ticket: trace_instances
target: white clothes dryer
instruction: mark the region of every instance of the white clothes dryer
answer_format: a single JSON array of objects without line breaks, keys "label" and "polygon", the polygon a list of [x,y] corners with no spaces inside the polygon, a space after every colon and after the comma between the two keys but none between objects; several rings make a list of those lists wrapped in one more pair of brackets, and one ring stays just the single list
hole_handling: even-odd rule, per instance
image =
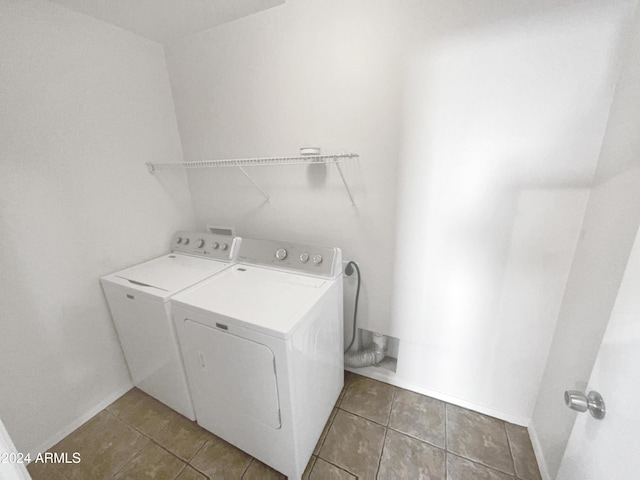
[{"label": "white clothes dryer", "polygon": [[172,253],[102,277],[101,282],[134,385],[191,420],[195,420],[195,414],[188,387],[171,315],[169,300],[171,296],[200,281],[219,273],[233,264],[240,238],[207,233],[179,231],[175,234],[172,241]]},{"label": "white clothes dryer", "polygon": [[227,270],[173,297],[172,309],[197,418],[200,425],[292,479],[300,479],[343,385],[343,305],[342,258],[340,249],[271,241],[243,239],[238,255],[238,263]]}]

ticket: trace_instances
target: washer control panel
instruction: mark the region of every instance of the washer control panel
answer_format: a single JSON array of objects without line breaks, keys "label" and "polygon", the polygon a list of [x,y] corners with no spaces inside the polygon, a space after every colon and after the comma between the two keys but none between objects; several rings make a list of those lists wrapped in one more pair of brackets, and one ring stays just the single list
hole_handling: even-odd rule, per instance
[{"label": "washer control panel", "polygon": [[239,248],[238,259],[241,262],[275,267],[307,273],[331,277],[341,271],[342,264],[341,252],[339,248],[325,247],[314,245],[265,240],[249,239],[243,239]]},{"label": "washer control panel", "polygon": [[172,251],[182,253],[224,260],[231,260],[236,252],[241,240],[239,237],[235,237],[217,234],[200,232],[178,231],[173,237],[171,247]]}]

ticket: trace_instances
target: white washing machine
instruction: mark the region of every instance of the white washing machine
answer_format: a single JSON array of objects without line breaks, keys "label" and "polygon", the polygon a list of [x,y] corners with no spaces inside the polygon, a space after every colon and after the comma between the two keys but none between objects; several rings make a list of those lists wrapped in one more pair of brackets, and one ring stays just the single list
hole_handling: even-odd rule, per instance
[{"label": "white washing machine", "polygon": [[206,233],[181,231],[176,233],[172,241],[172,253],[103,277],[101,282],[129,369],[134,385],[191,420],[195,420],[195,414],[187,384],[174,326],[172,321],[169,300],[172,295],[206,278],[219,273],[232,265],[240,242],[240,238]]},{"label": "white washing machine", "polygon": [[238,263],[220,274],[174,296],[172,310],[198,421],[200,425],[292,479],[300,478],[343,386],[343,308],[342,255],[339,249],[281,242],[243,239],[238,255]]}]

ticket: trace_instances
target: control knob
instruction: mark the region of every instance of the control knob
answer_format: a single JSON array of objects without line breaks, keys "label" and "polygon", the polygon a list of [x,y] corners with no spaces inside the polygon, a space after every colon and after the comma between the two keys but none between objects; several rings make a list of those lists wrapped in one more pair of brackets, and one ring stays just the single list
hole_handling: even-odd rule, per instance
[{"label": "control knob", "polygon": [[214,242],[212,245],[212,247],[214,250],[219,248],[219,244],[218,242]]},{"label": "control knob", "polygon": [[305,252],[301,254],[299,258],[302,263],[307,263],[309,259],[309,254],[306,252]]},{"label": "control knob", "polygon": [[283,248],[281,248],[277,250],[275,254],[276,259],[280,260],[284,260],[287,256],[287,251]]},{"label": "control knob", "polygon": [[313,263],[317,265],[321,264],[323,260],[322,256],[320,255],[315,255],[313,258]]},{"label": "control knob", "polygon": [[178,237],[176,241],[177,244],[181,244],[183,240],[182,237]]},{"label": "control knob", "polygon": [[184,244],[187,245],[190,243],[190,239],[189,238],[185,238],[184,240]]},{"label": "control knob", "polygon": [[205,244],[205,240],[203,239],[199,239],[198,242],[197,247],[199,248],[203,248],[204,244]]},{"label": "control knob", "polygon": [[223,243],[221,247],[222,250],[227,250],[228,248],[228,244],[224,243]]}]

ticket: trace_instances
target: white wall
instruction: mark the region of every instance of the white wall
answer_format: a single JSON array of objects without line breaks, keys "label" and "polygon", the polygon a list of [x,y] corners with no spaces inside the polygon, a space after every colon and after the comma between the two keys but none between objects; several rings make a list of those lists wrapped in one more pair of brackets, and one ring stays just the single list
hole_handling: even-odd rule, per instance
[{"label": "white wall", "polygon": [[297,155],[301,146],[320,146],[326,154],[349,150],[360,154],[360,161],[345,164],[345,175],[354,193],[356,205],[354,209],[334,167],[303,167],[253,168],[249,171],[271,197],[271,204],[263,203],[263,197],[239,171],[214,169],[189,172],[189,179],[195,214],[199,223],[234,224],[241,236],[309,242],[342,247],[344,259],[359,261],[364,278],[360,307],[361,325],[380,331],[387,330],[391,315],[389,292],[393,265],[396,179],[401,105],[402,50],[397,32],[389,30],[389,22],[401,14],[390,2],[373,2],[369,8],[362,8],[363,2],[293,1],[267,11],[191,37],[166,49],[185,160],[218,159],[257,156]]},{"label": "white wall", "polygon": [[177,229],[194,226],[185,175],[174,173],[158,178],[148,174],[145,161],[181,161],[182,155],[162,46],[124,31],[43,1],[4,1],[0,1],[0,247],[0,303],[2,307],[0,345],[0,414],[19,451],[25,452],[47,447],[132,385],[98,280],[101,275],[165,252],[170,235]]},{"label": "white wall", "polygon": [[596,180],[585,215],[582,238],[577,249],[535,409],[530,430],[537,446],[539,461],[548,478],[555,478],[577,414],[564,406],[563,391],[570,389],[583,390],[586,386],[614,304],[640,220],[640,144],[636,134],[640,126],[640,18],[637,13],[633,23],[633,33],[623,59],[624,63],[616,88],[596,174]]},{"label": "white wall", "polygon": [[317,145],[331,152],[350,150],[361,154],[360,161],[347,166],[347,178],[354,191],[357,208],[352,208],[335,170],[320,168],[256,168],[251,171],[272,197],[268,205],[240,172],[231,170],[201,170],[188,175],[197,222],[235,224],[240,235],[309,241],[343,247],[345,258],[359,261],[364,279],[359,316],[359,326],[400,338],[397,374],[381,374],[387,381],[471,407],[524,425],[529,422],[579,233],[589,187],[593,178],[617,72],[616,55],[628,4],[601,7],[602,2],[541,2],[535,7],[525,2],[463,2],[354,2],[291,0],[285,5],[188,38],[166,48],[185,160],[215,159],[295,154],[300,146]]},{"label": "white wall", "polygon": [[406,340],[398,359],[397,378],[422,388],[426,392],[526,426],[531,417],[575,248],[590,185],[593,178],[618,70],[616,59],[630,7],[626,3],[615,7],[580,6],[544,12],[452,34],[434,43],[413,63],[406,97],[405,136],[398,216],[400,239],[397,246],[394,312],[391,334]]}]

